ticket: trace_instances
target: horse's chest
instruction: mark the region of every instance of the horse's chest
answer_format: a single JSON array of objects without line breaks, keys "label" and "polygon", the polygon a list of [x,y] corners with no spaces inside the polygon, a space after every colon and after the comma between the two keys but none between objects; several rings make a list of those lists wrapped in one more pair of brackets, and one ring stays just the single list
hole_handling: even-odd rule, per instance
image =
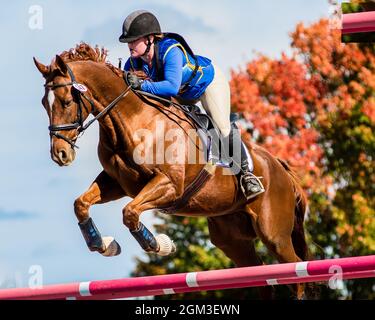
[{"label": "horse's chest", "polygon": [[116,153],[112,152],[104,152],[103,149],[101,153],[99,150],[99,159],[104,169],[112,178],[118,182],[127,194],[127,195],[131,197],[135,197],[143,187],[141,183],[141,180],[139,172],[132,168],[128,162],[127,164],[127,159],[126,155]]}]

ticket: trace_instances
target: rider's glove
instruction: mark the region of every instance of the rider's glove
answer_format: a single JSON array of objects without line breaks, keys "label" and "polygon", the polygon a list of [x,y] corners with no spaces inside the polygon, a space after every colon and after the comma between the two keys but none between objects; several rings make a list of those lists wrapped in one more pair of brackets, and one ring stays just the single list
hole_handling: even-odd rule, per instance
[{"label": "rider's glove", "polygon": [[130,86],[135,90],[141,90],[141,86],[143,82],[143,80],[139,78],[139,77],[134,74],[129,72],[128,74],[127,72],[127,81]]}]

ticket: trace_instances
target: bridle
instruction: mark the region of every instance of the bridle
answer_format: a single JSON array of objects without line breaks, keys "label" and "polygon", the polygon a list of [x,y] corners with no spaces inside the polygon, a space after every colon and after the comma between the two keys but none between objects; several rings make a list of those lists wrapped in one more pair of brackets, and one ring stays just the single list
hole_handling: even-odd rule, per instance
[{"label": "bridle", "polygon": [[[63,140],[70,144],[72,148],[80,148],[75,144],[80,135],[84,133],[94,122],[98,120],[111,110],[118,102],[128,94],[131,89],[130,86],[114,100],[101,112],[86,124],[84,124],[83,113],[83,107],[89,114],[89,112],[83,100],[84,99],[89,102],[93,110],[95,110],[95,105],[93,101],[83,93],[87,91],[87,88],[76,81],[76,78],[73,73],[70,67],[66,64],[68,73],[71,79],[71,82],[67,83],[45,84],[44,87],[53,90],[57,88],[72,86],[73,92],[73,96],[77,101],[78,106],[77,111],[76,119],[74,123],[72,123],[57,125],[52,124],[48,128],[50,132],[50,135]],[[68,131],[70,130],[77,130],[78,133],[75,138],[71,139],[59,133],[59,131]]]}]

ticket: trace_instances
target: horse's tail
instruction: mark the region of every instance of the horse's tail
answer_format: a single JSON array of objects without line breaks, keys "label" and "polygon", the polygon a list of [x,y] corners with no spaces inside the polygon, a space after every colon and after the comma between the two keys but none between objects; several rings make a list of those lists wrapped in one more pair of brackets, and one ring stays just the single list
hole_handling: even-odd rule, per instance
[{"label": "horse's tail", "polygon": [[307,199],[305,194],[299,182],[299,178],[294,170],[284,161],[278,158],[278,160],[286,170],[293,184],[295,192],[295,216],[294,225],[292,233],[292,243],[298,257],[304,261],[308,259],[308,248],[305,237],[304,224],[304,220],[307,207]]}]

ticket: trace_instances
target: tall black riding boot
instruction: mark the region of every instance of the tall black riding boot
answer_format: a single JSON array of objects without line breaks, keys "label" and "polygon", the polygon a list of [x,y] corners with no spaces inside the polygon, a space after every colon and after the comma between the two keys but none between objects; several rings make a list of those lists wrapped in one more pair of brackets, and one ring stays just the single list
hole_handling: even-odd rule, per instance
[{"label": "tall black riding boot", "polygon": [[[240,177],[240,183],[241,189],[243,193],[247,200],[249,200],[257,196],[265,191],[265,190],[259,178],[254,175],[249,168],[249,164],[247,156],[246,147],[242,141],[241,136],[235,123],[233,123],[231,132],[229,138],[229,146],[230,153],[233,158],[233,170],[236,170],[236,174],[239,173]],[[240,158],[236,155],[236,151],[240,153]]]}]

